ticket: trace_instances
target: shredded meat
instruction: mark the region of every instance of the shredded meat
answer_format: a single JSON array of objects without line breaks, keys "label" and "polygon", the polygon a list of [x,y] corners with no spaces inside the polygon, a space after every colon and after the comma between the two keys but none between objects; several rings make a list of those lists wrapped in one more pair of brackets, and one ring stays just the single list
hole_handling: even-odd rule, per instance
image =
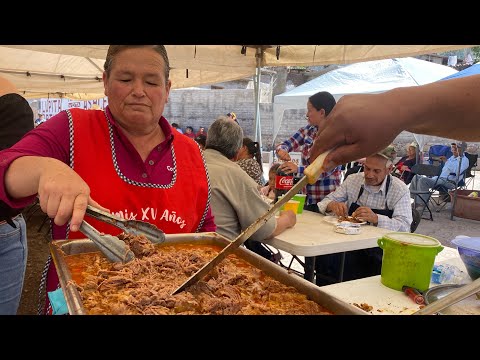
[{"label": "shredded meat", "polygon": [[373,307],[366,303],[356,304],[358,303],[353,303],[354,306],[356,306],[361,309],[367,312],[369,312],[373,310]]},{"label": "shredded meat", "polygon": [[220,248],[211,245],[189,244],[172,244],[152,245],[145,237],[122,234],[120,238],[128,244],[137,256],[133,261],[122,265],[110,263],[101,253],[94,253],[71,255],[65,257],[75,283],[81,295],[84,307],[88,314],[270,314],[332,314],[329,310],[308,299],[294,288],[283,284],[266,275],[259,269],[234,255],[229,256],[219,264],[202,281],[171,297],[172,292],[218,253]]},{"label": "shredded meat", "polygon": [[145,236],[134,236],[123,233],[118,236],[119,239],[124,241],[130,248],[130,249],[135,255],[137,257],[149,256],[155,252],[155,245],[150,242]]},{"label": "shredded meat", "polygon": [[353,216],[349,216],[343,217],[344,216],[339,216],[338,218],[338,222],[347,221],[354,223],[362,223],[363,221],[359,219],[358,218]]}]

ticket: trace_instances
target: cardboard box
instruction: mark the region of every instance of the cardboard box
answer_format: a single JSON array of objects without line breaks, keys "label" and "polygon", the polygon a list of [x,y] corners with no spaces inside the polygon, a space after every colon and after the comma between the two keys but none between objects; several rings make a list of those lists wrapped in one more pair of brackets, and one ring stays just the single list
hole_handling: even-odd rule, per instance
[{"label": "cardboard box", "polygon": [[468,195],[474,191],[480,194],[480,190],[457,190],[450,192],[451,199],[453,205],[455,191],[457,194],[456,203],[453,211],[453,215],[462,218],[470,219],[480,221],[480,197],[469,197]]}]

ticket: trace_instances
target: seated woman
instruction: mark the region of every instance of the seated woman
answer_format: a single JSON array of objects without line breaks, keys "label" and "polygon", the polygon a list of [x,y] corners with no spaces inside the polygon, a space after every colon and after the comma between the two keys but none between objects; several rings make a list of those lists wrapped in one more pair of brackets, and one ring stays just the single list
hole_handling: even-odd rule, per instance
[{"label": "seated woman", "polygon": [[243,144],[236,156],[236,163],[260,186],[264,186],[265,182],[263,178],[263,168],[261,155],[261,151],[258,142],[255,142],[247,137],[243,137]]},{"label": "seated woman", "polygon": [[415,175],[411,172],[411,168],[416,164],[416,145],[417,144],[413,143],[408,145],[407,151],[407,155],[401,158],[395,165],[395,171],[391,174],[398,177],[408,185],[411,181]]}]

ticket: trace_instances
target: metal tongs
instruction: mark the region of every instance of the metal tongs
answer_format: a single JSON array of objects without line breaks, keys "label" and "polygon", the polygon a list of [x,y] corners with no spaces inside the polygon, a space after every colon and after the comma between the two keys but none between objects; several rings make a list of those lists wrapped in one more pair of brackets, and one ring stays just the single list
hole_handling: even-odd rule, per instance
[{"label": "metal tongs", "polygon": [[[155,244],[161,243],[165,241],[165,235],[162,230],[158,229],[155,225],[137,220],[127,220],[88,205],[85,213],[98,220],[114,226],[130,234],[146,236],[148,240]],[[100,233],[84,219],[79,229],[93,241],[110,261],[126,263],[136,258],[134,254],[125,243],[115,236]]]},{"label": "metal tongs", "polygon": [[83,220],[80,226],[80,231],[83,233],[97,245],[102,253],[106,256],[109,261],[113,262],[117,262],[126,263],[134,259],[135,257],[134,253],[130,249],[125,242],[121,241],[118,237],[106,234],[103,234],[98,231],[91,225],[84,220]]},{"label": "metal tongs", "polygon": [[127,220],[109,213],[93,207],[88,205],[86,210],[86,214],[96,219],[114,226],[130,234],[138,235],[142,235],[146,236],[148,240],[155,244],[163,243],[165,240],[165,235],[163,231],[159,229],[154,225],[143,221],[137,220]]}]

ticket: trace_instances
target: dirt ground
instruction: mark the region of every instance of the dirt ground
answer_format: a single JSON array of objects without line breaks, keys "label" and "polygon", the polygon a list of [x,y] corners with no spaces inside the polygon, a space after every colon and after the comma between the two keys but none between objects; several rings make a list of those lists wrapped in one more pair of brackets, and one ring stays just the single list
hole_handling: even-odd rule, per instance
[{"label": "dirt ground", "polygon": [[[28,246],[28,259],[23,292],[19,309],[17,314],[22,315],[36,315],[37,311],[39,296],[38,292],[42,272],[49,253],[48,240],[49,242],[49,221],[40,229],[39,229],[46,215],[39,209],[29,218],[29,208],[24,213],[27,220]],[[433,213],[434,221],[426,220],[422,219],[417,229],[416,233],[432,236],[440,241],[443,245],[452,247],[451,242],[457,235],[480,236],[480,221],[469,220],[455,217],[453,221],[450,218],[450,204],[441,211]],[[288,264],[291,257],[289,253],[281,252],[284,257],[283,263]],[[300,265],[294,263],[293,268],[298,271],[302,270]]]},{"label": "dirt ground", "polygon": [[45,218],[45,214],[39,209],[30,217],[29,216],[34,209],[30,210],[27,208],[24,212],[25,219],[28,219],[27,224],[28,246],[28,259],[22,296],[19,308],[17,312],[18,315],[36,315],[37,311],[39,296],[38,292],[42,272],[47,259],[49,255],[49,249],[48,245],[50,236],[49,233],[49,223],[48,219],[41,229],[39,229]]}]

